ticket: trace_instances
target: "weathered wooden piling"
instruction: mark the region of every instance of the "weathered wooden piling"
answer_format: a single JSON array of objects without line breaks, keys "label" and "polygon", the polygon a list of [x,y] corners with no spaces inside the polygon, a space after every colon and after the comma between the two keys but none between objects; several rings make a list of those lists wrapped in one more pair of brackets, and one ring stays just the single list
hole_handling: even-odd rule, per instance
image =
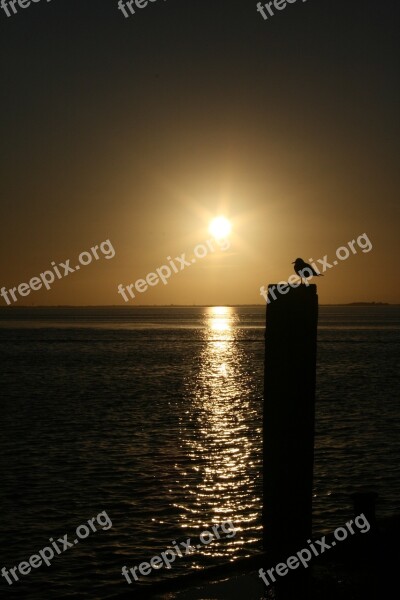
[{"label": "weathered wooden piling", "polygon": [[[305,547],[311,536],[312,520],[312,504],[316,363],[318,300],[316,285],[302,285],[296,288],[288,287],[281,293],[269,285],[266,315],[265,367],[263,434],[264,481],[263,522],[264,549],[271,551],[282,560]],[[289,593],[280,597],[291,597]]]}]

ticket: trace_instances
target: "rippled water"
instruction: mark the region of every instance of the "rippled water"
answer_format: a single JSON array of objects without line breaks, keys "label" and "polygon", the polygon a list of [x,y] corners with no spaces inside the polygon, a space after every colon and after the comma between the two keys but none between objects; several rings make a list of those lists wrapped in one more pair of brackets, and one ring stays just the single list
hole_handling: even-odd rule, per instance
[{"label": "rippled water", "polygon": [[[0,309],[0,329],[2,374],[1,464],[1,535],[0,566],[13,567],[67,532],[73,541],[76,528],[105,509],[114,526],[106,531],[98,531],[54,559],[52,566],[35,569],[10,587],[2,577],[0,587],[10,598],[104,598],[107,594],[133,590],[121,575],[121,566],[133,567],[166,549],[175,540],[193,539],[216,523],[232,520],[238,531],[233,539],[217,541],[176,562],[170,570],[155,571],[154,577],[161,578],[249,555],[261,549],[261,469],[264,309],[260,307],[168,308],[123,308],[107,309]],[[398,507],[399,479],[398,392],[398,359],[400,343],[400,311],[398,307],[320,307],[317,397],[317,422],[314,507],[316,530],[326,530],[343,523],[350,510],[349,495],[361,483],[378,491],[381,496],[379,515],[392,514]]]}]

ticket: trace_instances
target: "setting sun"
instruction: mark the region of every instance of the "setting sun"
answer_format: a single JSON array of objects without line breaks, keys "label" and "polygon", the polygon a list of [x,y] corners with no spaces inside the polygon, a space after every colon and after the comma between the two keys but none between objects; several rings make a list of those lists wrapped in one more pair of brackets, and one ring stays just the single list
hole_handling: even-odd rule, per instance
[{"label": "setting sun", "polygon": [[209,231],[215,238],[219,239],[226,238],[230,234],[231,230],[231,224],[229,220],[222,216],[220,216],[215,218],[210,222]]}]

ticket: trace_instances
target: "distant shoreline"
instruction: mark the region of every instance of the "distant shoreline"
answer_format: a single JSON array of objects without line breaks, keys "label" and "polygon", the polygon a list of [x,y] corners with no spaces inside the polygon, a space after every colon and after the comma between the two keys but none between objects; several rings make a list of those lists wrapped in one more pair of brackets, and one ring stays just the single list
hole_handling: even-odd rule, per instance
[{"label": "distant shoreline", "polygon": [[[265,303],[263,304],[216,304],[212,305],[208,304],[172,304],[166,305],[162,304],[146,305],[133,304],[129,305],[60,305],[24,305],[0,306],[0,309],[12,310],[31,309],[37,309],[84,308],[103,308],[107,309],[114,308],[128,309],[133,308],[141,308],[145,309],[154,308],[202,308],[222,306],[235,308],[236,307],[264,307]],[[390,306],[395,307],[400,305],[396,303],[376,302],[353,302],[351,303],[331,303],[321,304],[318,306],[362,307],[371,307]]]}]

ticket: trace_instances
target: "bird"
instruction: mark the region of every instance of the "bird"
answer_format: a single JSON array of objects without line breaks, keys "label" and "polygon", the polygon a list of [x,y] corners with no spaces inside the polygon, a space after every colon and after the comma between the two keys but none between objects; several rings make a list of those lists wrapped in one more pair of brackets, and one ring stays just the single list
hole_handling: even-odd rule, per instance
[{"label": "bird", "polygon": [[301,258],[297,258],[297,259],[291,263],[294,264],[294,270],[301,279],[302,284],[303,283],[303,279],[307,280],[309,278],[315,276],[324,276],[318,272],[316,272],[311,265],[307,263]]}]

